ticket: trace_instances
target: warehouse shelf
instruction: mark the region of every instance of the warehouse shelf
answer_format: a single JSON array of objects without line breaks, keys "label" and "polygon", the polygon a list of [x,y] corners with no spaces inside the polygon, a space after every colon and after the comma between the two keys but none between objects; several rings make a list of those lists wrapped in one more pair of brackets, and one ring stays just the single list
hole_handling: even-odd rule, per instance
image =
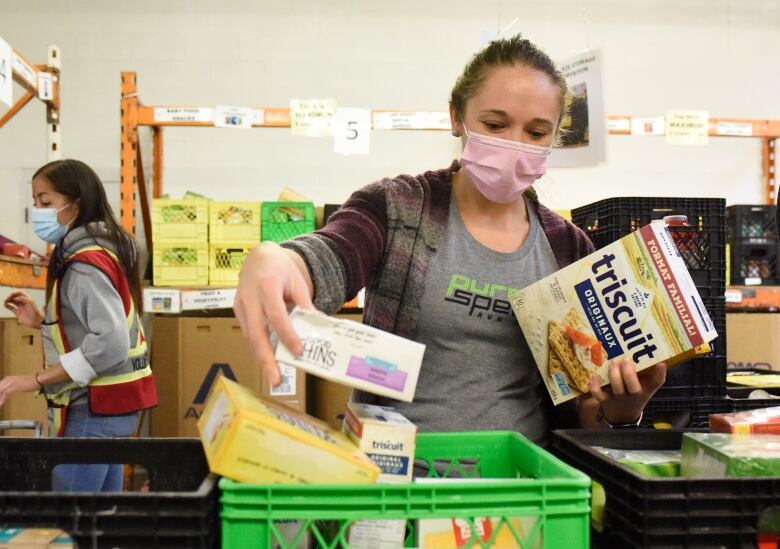
[{"label": "warehouse shelf", "polygon": [[[148,201],[138,141],[138,128],[145,125],[152,128],[153,142],[152,193],[155,198],[162,196],[163,182],[163,127],[215,127],[214,106],[146,106],[139,100],[135,72],[122,72],[121,113],[121,133],[122,137],[121,156],[120,216],[123,227],[133,233],[136,228],[136,198],[139,193],[145,228],[149,222]],[[709,136],[718,137],[759,138],[763,140],[762,159],[764,194],[767,204],[774,204],[778,189],[775,174],[775,141],[780,135],[780,120],[743,119],[735,118],[709,118]],[[373,110],[372,115],[374,129],[429,130],[450,130],[449,115],[446,111],[403,111]],[[251,108],[252,115],[251,124],[252,128],[289,128],[291,124],[290,108]],[[618,135],[631,135],[631,116],[623,115],[609,116],[608,133]]]},{"label": "warehouse shelf", "polygon": [[[4,127],[13,117],[35,98],[39,99],[46,107],[47,137],[47,160],[52,161],[60,158],[60,71],[61,66],[60,51],[56,45],[49,45],[47,56],[47,63],[34,65],[16,50],[12,48],[12,78],[26,91],[0,119],[0,128]],[[38,263],[11,257],[0,256],[0,286],[5,286],[35,289],[45,288],[46,267]]]}]

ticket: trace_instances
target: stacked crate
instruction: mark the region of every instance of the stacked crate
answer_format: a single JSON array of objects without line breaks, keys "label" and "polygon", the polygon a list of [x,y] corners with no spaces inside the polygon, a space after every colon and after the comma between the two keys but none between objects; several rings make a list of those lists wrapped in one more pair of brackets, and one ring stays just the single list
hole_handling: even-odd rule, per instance
[{"label": "stacked crate", "polygon": [[726,399],[726,369],[727,365],[725,308],[726,218],[725,200],[705,198],[637,197],[623,197],[604,200],[572,210],[572,221],[585,232],[597,248],[605,246],[654,221],[669,215],[687,215],[687,225],[669,228],[718,334],[718,338],[710,344],[713,349],[710,353],[679,364],[669,370],[666,382],[650,402],[645,412],[645,424],[668,419],[674,425],[689,427],[706,426],[708,413],[728,411],[730,405]]},{"label": "stacked crate", "polygon": [[301,234],[314,231],[315,227],[315,209],[313,204],[309,202],[263,202],[262,207],[262,241],[268,241],[281,242]]},{"label": "stacked crate", "polygon": [[209,212],[210,239],[209,252],[209,281],[210,285],[227,286],[237,286],[241,266],[252,248],[260,242],[261,230],[261,202],[227,202],[211,201]]},{"label": "stacked crate", "polygon": [[728,243],[730,248],[730,285],[780,285],[780,264],[777,257],[780,252],[780,243],[776,221],[776,206],[766,205],[735,205],[727,208]]},{"label": "stacked crate", "polygon": [[153,276],[154,286],[203,286],[208,284],[208,220],[209,202],[204,199],[154,199],[152,206]]}]

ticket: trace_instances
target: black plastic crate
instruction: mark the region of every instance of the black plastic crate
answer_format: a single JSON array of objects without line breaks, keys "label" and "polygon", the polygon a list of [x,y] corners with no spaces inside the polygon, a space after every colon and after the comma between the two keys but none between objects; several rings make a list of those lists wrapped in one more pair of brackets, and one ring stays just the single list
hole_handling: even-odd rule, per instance
[{"label": "black plastic crate", "polygon": [[323,226],[327,223],[331,215],[341,207],[341,204],[324,204],[323,209]]},{"label": "black plastic crate", "polygon": [[775,407],[780,406],[780,399],[761,399],[739,398],[732,398],[731,403],[732,407],[731,411],[736,412],[754,410],[764,408]]},{"label": "black plastic crate", "polygon": [[780,248],[776,242],[772,244],[732,244],[730,248],[730,268],[731,272],[730,281],[731,285],[780,285],[780,265],[778,261],[778,252]]},{"label": "black plastic crate", "polygon": [[728,242],[732,244],[745,244],[760,243],[770,244],[778,242],[778,228],[776,222],[777,207],[773,205],[734,205],[726,208],[727,214],[727,230]]},{"label": "black plastic crate", "polygon": [[670,231],[675,240],[701,297],[712,297],[723,296],[725,289],[725,269],[726,221],[725,200],[717,198],[632,197],[619,197],[607,199],[574,209],[571,213],[573,223],[584,231],[598,249],[608,245],[655,220],[662,219],[668,215],[686,215],[689,227],[671,227]]},{"label": "black plastic crate", "polygon": [[737,478],[715,479],[657,478],[643,476],[597,452],[591,446],[639,450],[668,450],[681,448],[683,430],[580,430],[576,431],[555,431],[550,446],[552,453],[589,476],[605,489],[604,535],[594,537],[594,546],[621,548],[634,547],[669,548],[690,547],[755,547],[757,543],[757,525],[763,513],[780,504],[780,478]]},{"label": "black plastic crate", "polygon": [[[217,480],[209,471],[200,441],[196,439],[62,439],[0,438],[0,526],[15,527],[59,528],[69,533],[81,548],[102,547],[137,547],[150,548],[165,547],[210,548],[219,546],[220,532]],[[119,462],[143,467],[149,475],[149,492],[78,493],[51,492],[51,473],[55,465],[66,463],[114,463]]]},{"label": "black plastic crate", "polygon": [[701,299],[719,336],[710,345],[712,350],[709,354],[700,356],[674,366],[668,370],[665,384],[659,389],[654,398],[673,398],[724,397],[726,393],[727,351],[725,297]]},{"label": "black plastic crate", "polygon": [[646,427],[652,427],[657,423],[667,424],[674,428],[680,429],[707,428],[709,424],[709,415],[713,413],[727,413],[733,411],[733,405],[729,398],[722,397],[663,398],[656,396],[648,402],[643,414],[642,425]]}]

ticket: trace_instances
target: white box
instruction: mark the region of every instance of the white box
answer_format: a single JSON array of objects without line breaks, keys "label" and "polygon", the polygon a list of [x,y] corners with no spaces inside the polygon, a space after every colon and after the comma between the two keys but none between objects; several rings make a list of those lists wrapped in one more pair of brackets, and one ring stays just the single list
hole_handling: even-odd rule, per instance
[{"label": "white box", "polygon": [[295,308],[289,316],[294,329],[304,343],[303,355],[297,358],[281,343],[277,346],[275,358],[280,362],[306,371],[311,374],[368,392],[408,402],[413,400],[423,356],[425,345],[352,321],[326,316],[316,312]]},{"label": "white box", "polygon": [[378,483],[398,483],[411,482],[412,478],[417,427],[393,408],[350,402],[347,406],[344,422],[344,431],[375,464],[380,467],[381,472]]}]

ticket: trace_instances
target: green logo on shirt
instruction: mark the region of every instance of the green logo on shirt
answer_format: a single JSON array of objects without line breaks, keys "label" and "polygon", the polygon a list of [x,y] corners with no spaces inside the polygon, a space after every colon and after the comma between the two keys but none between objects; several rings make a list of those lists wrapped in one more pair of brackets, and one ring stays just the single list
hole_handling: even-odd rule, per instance
[{"label": "green logo on shirt", "polygon": [[450,281],[445,300],[468,308],[468,315],[500,322],[505,318],[514,315],[509,299],[513,297],[520,290],[499,284],[487,283],[480,284],[477,280],[464,275],[453,274]]}]

